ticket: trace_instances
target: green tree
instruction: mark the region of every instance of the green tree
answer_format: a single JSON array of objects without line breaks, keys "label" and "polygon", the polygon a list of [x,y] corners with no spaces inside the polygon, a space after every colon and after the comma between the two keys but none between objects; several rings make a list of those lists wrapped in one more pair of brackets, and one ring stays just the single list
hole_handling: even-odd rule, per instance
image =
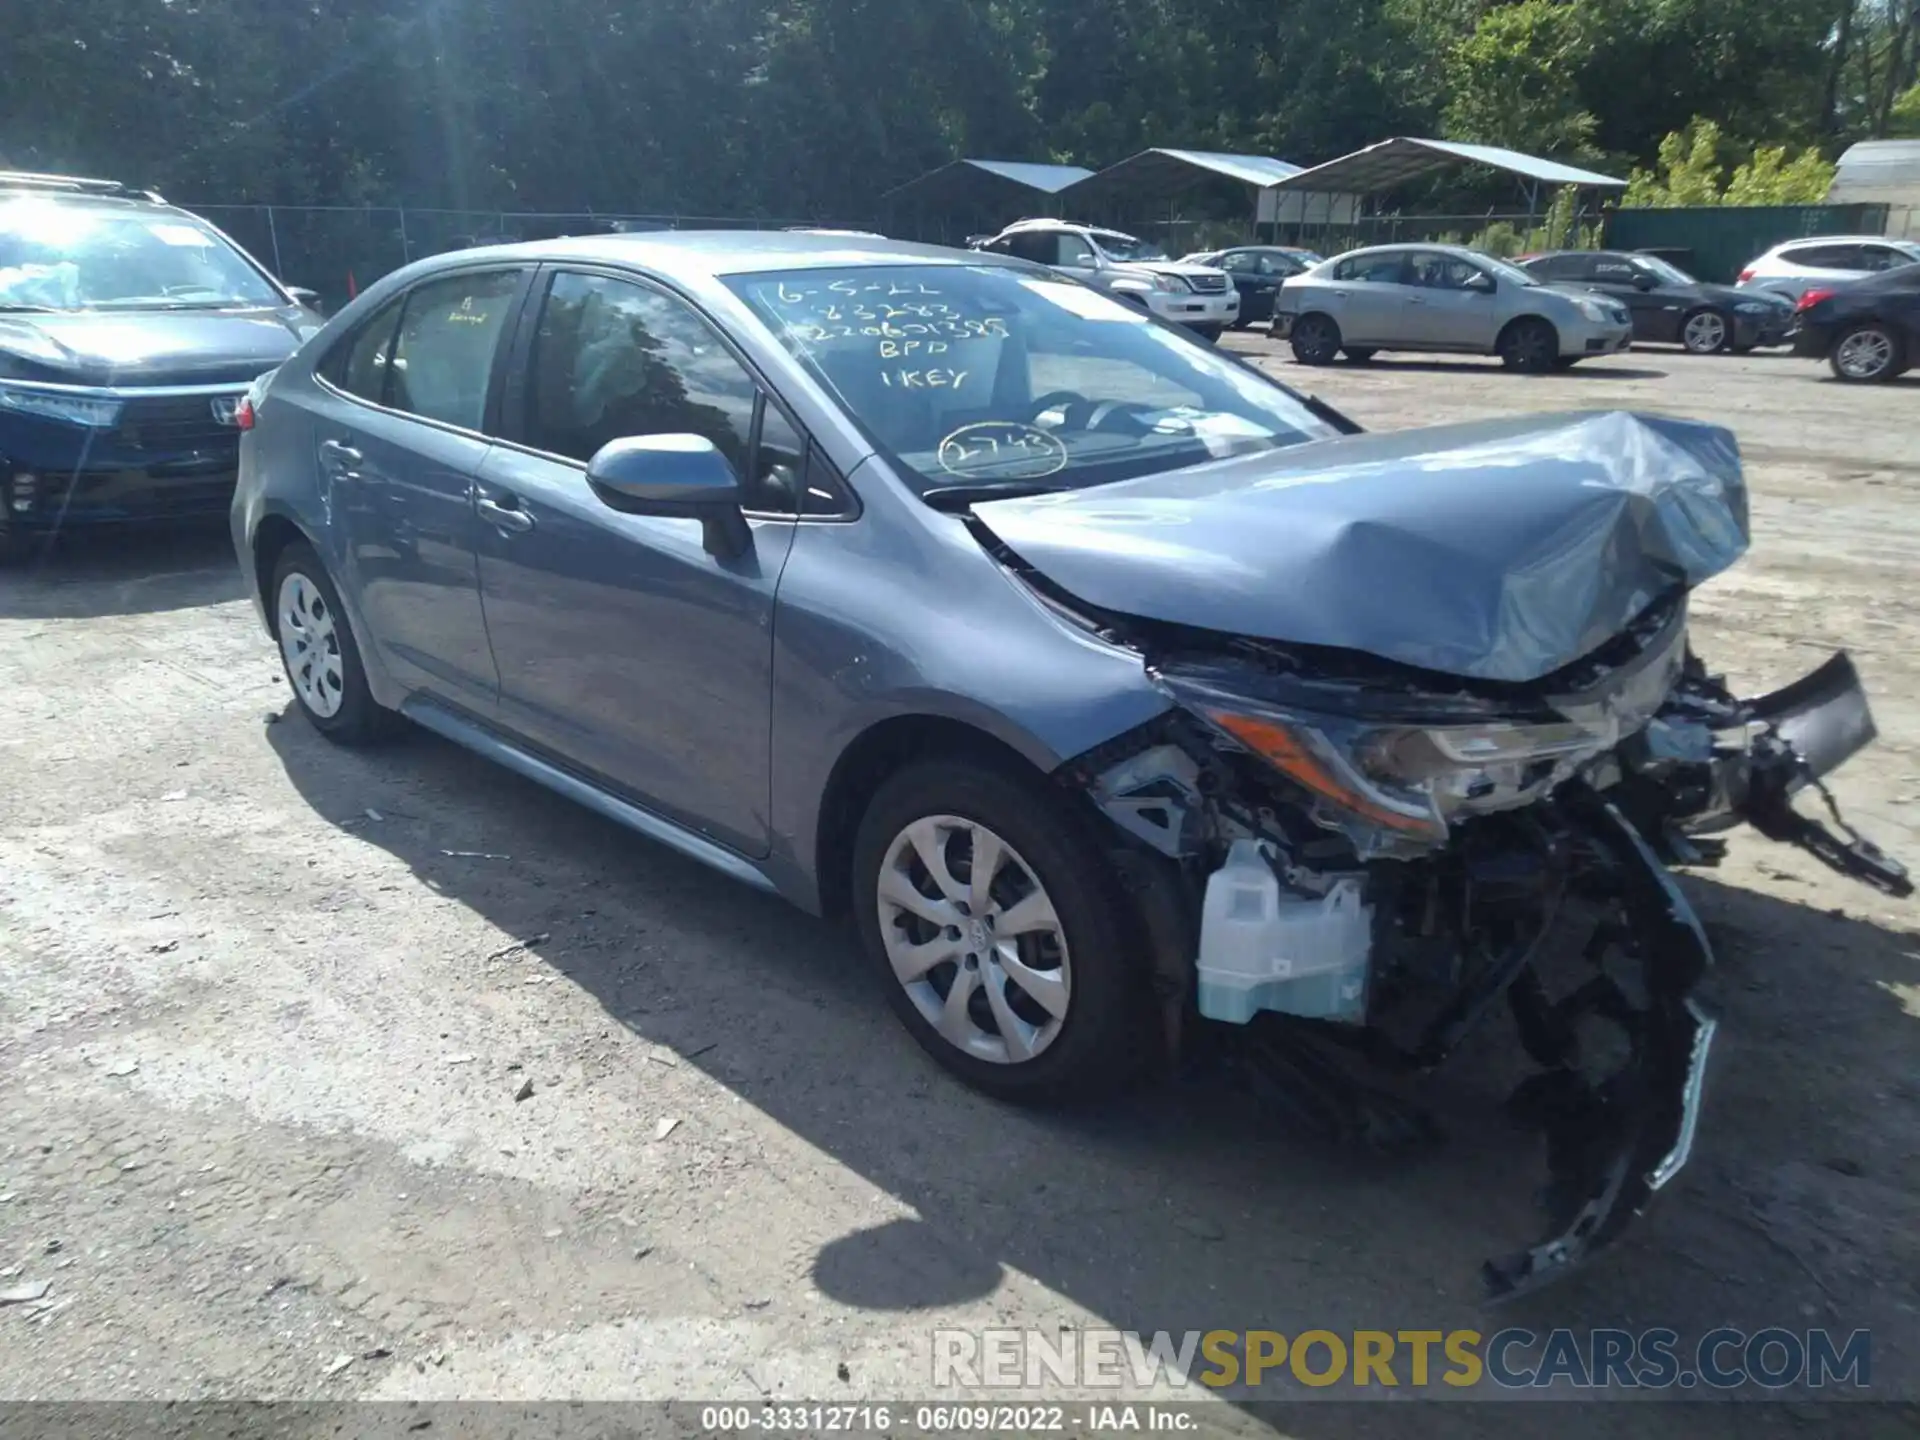
[{"label": "green tree", "polygon": [[1634,169],[1621,204],[1634,209],[1713,206],[1765,206],[1814,204],[1824,201],[1836,168],[1812,147],[1791,158],[1787,146],[1759,147],[1727,177],[1722,155],[1728,146],[1718,124],[1698,117],[1689,126],[1663,139],[1657,170]]},{"label": "green tree", "polygon": [[1450,96],[1443,117],[1449,137],[1562,156],[1590,155],[1598,121],[1580,98],[1580,74],[1593,52],[1595,26],[1591,11],[1579,0],[1521,0],[1486,12],[1470,35],[1455,46],[1444,63]]}]

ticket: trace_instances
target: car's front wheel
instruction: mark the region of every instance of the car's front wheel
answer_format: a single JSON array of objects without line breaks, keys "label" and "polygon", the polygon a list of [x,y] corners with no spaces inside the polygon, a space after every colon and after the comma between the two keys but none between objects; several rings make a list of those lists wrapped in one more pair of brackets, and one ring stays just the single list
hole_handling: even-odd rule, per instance
[{"label": "car's front wheel", "polygon": [[1330,317],[1309,313],[1294,323],[1290,337],[1292,351],[1296,360],[1301,364],[1319,366],[1332,364],[1342,348],[1342,341],[1338,326]]},{"label": "car's front wheel", "polygon": [[1890,328],[1875,321],[1850,328],[1836,337],[1829,353],[1829,366],[1838,379],[1851,382],[1876,382],[1894,379],[1905,369],[1901,340]]},{"label": "car's front wheel", "polygon": [[323,735],[343,745],[372,743],[390,732],[395,718],[374,700],[353,632],[335,586],[315,551],[303,541],[288,545],[277,558],[269,595],[274,625],[286,675],[302,713]]},{"label": "car's front wheel", "polygon": [[1558,333],[1550,322],[1536,317],[1524,317],[1513,322],[1501,336],[1497,346],[1497,351],[1505,367],[1528,373],[1544,373],[1552,370],[1559,355]]},{"label": "car's front wheel", "polygon": [[1024,1101],[1102,1095],[1124,1085],[1151,1051],[1151,993],[1128,904],[1085,819],[1041,779],[978,760],[916,763],[885,781],[869,806],[855,842],[852,894],[861,938],[896,1013],[921,1045],[961,1079],[1001,1098]]},{"label": "car's front wheel", "polygon": [[1729,347],[1731,328],[1725,315],[1721,311],[1703,307],[1686,316],[1682,324],[1681,337],[1684,348],[1689,352],[1698,355],[1716,354]]}]

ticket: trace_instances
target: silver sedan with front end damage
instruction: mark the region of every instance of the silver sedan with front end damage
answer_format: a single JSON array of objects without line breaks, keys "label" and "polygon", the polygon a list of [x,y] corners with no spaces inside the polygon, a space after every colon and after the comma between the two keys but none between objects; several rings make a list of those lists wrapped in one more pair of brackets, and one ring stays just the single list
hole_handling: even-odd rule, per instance
[{"label": "silver sedan with front end damage", "polygon": [[1714,1024],[1699,995],[1711,952],[1668,866],[1713,859],[1712,830],[1741,820],[1895,894],[1909,887],[1893,862],[1793,805],[1873,736],[1862,691],[1844,658],[1765,700],[1739,699],[1689,646],[1687,594],[1747,547],[1747,498],[1732,437],[1713,426],[1615,413],[1539,417],[1374,436],[1241,362],[1079,282],[1015,260],[852,236],[675,234],[560,240],[436,257],[382,280],[246,398],[234,530],[244,569],[308,721],[341,744],[377,739],[400,714],[746,883],[854,921],[877,978],[913,1037],[968,1083],[1013,1100],[1110,1093],[1148,1069],[1213,1063],[1327,1133],[1385,1142],[1423,1129],[1392,1080],[1436,1070],[1504,999],[1535,1070],[1520,1098],[1546,1134],[1552,1180],[1545,1238],[1487,1268],[1496,1295],[1551,1279],[1611,1238],[1688,1157]]}]

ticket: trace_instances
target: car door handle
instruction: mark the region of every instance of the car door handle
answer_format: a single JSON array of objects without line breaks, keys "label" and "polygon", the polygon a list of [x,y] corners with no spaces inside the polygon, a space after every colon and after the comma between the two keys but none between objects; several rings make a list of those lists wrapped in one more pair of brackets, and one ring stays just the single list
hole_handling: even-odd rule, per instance
[{"label": "car door handle", "polygon": [[534,528],[535,522],[532,516],[526,512],[485,497],[478,497],[475,502],[477,511],[482,518],[503,531],[514,533],[526,533]]},{"label": "car door handle", "polygon": [[360,465],[364,458],[360,451],[342,442],[331,440],[320,443],[319,450],[323,459],[333,465],[343,469],[351,469]]}]

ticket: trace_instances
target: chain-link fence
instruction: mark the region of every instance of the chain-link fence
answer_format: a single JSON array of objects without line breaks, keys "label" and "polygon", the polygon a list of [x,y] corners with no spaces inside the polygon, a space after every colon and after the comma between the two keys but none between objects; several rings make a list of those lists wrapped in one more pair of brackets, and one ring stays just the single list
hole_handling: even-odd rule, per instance
[{"label": "chain-link fence", "polygon": [[[220,227],[286,283],[318,291],[331,311],[389,271],[426,256],[479,245],[572,236],[682,229],[773,229],[830,222],[762,217],[448,210],[407,207],[358,207],[191,204],[184,206]],[[866,221],[841,222],[835,228],[865,228]]]}]

